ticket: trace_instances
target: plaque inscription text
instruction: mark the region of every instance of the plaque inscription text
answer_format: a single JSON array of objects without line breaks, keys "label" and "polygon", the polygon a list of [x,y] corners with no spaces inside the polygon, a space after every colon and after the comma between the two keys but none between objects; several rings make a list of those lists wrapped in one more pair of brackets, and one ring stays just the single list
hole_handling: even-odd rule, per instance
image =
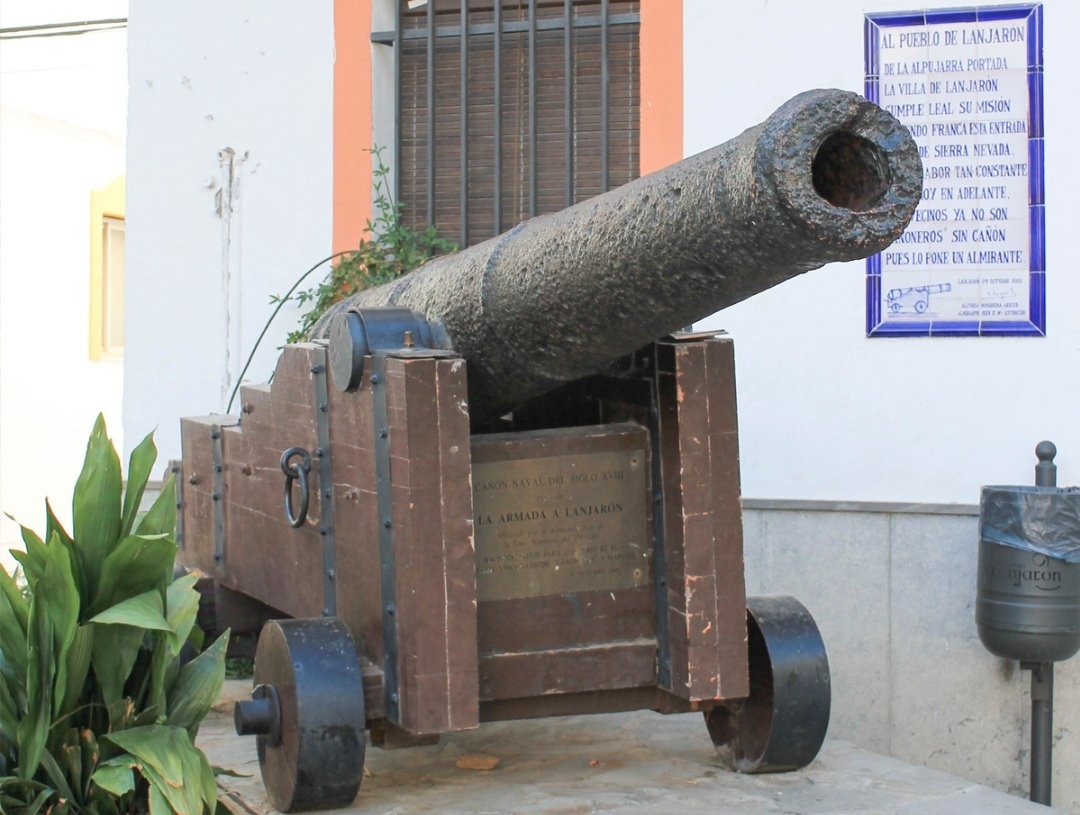
[{"label": "plaque inscription text", "polygon": [[474,463],[473,478],[478,600],[485,601],[513,599],[592,590],[620,589],[643,585],[649,580],[649,544],[646,509],[648,500],[645,453],[640,449],[625,450]]}]

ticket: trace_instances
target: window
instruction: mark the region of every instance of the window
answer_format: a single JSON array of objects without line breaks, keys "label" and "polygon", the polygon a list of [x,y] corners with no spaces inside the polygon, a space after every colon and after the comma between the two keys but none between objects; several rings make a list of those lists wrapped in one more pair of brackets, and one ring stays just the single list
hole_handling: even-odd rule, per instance
[{"label": "window", "polygon": [[631,0],[399,0],[397,31],[373,36],[373,40],[395,46],[397,125],[394,159],[397,199],[403,204],[406,223],[419,229],[434,223],[440,235],[468,246],[490,237],[531,216],[560,209],[636,178],[639,171],[639,3]]},{"label": "window", "polygon": [[90,287],[89,344],[89,357],[94,360],[123,358],[124,324],[123,318],[124,296],[125,222],[124,217],[124,177],[120,176],[105,187],[91,193]]},{"label": "window", "polygon": [[103,356],[115,357],[122,355],[124,335],[123,310],[124,300],[124,277],[125,221],[121,218],[103,217],[102,317],[101,338]]}]

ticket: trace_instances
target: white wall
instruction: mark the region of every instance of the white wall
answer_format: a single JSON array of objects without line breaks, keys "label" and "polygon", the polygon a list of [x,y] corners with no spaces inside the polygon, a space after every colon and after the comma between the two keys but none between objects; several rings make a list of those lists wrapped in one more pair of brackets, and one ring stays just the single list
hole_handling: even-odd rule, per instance
[{"label": "white wall", "polygon": [[[179,457],[179,417],[223,410],[240,370],[271,311],[269,296],[284,293],[300,274],[331,251],[333,9],[330,0],[300,6],[283,0],[222,3],[209,0],[171,4],[140,0],[130,7],[130,96],[128,153],[127,320],[129,342],[125,368],[124,424],[133,440],[141,429],[155,427],[162,458]],[[271,373],[285,335],[297,322],[291,305],[277,317],[246,378],[263,383]],[[234,153],[232,176],[221,156]]]},{"label": "white wall", "polygon": [[[70,519],[70,495],[82,463],[87,438],[97,412],[104,412],[112,438],[122,440],[120,409],[123,364],[116,360],[89,360],[90,194],[124,172],[124,125],[126,114],[126,31],[120,30],[74,36],[4,40],[0,50],[0,510],[39,530],[44,529],[44,498],[50,496],[62,521]],[[3,4],[0,28],[125,16],[126,2],[11,1]],[[10,567],[6,550],[20,541],[17,525],[0,515],[0,561]]]},{"label": "white wall", "polygon": [[[828,652],[832,685],[830,737],[849,740],[866,749],[955,774],[1026,798],[1030,783],[1030,673],[1019,669],[1019,662],[993,657],[980,642],[974,620],[979,518],[973,514],[927,514],[899,511],[824,511],[753,509],[743,511],[747,594],[794,594],[809,608],[819,628]],[[1080,814],[1080,663],[1080,657],[1055,665],[1055,693],[1052,801],[1061,811]]]},{"label": "white wall", "polygon": [[[1075,102],[1074,78],[1080,75],[1080,5],[1071,0],[1044,0],[1046,168],[1047,337],[1043,338],[865,338],[864,263],[836,264],[810,273],[707,319],[703,325],[728,329],[736,343],[743,490],[745,496],[765,498],[977,503],[981,483],[1031,483],[1035,443],[1047,437],[1059,445],[1059,484],[1080,483],[1080,279],[1072,251],[1080,207],[1071,196],[1080,186],[1080,165],[1073,157],[1080,118]],[[863,91],[863,13],[925,7],[924,2],[851,0],[717,3],[713,0],[684,0],[685,153],[692,154],[721,142],[765,118],[786,99],[808,88],[829,87]],[[943,0],[933,6],[955,7],[953,0]]]}]

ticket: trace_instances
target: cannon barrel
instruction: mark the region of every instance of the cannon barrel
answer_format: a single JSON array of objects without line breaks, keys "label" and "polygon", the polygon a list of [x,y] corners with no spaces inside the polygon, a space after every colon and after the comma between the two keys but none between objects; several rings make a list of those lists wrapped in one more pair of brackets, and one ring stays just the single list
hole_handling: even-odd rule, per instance
[{"label": "cannon barrel", "polygon": [[470,410],[474,419],[496,415],[533,396],[598,371],[656,339],[799,274],[831,262],[859,259],[884,249],[903,232],[921,197],[922,170],[917,147],[907,130],[892,115],[852,92],[816,89],[792,98],[761,124],[723,144],[559,212],[533,218],[488,241],[433,260],[397,281],[358,293],[334,307],[314,328],[314,336],[325,336],[335,315],[347,310],[383,306],[405,307],[428,318],[435,346],[459,353],[468,361]]}]

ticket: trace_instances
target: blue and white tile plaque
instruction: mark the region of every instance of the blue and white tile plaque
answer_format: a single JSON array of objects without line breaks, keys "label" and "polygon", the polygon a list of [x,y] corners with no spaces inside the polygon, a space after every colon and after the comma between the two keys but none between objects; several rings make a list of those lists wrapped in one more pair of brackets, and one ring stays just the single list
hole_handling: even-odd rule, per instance
[{"label": "blue and white tile plaque", "polygon": [[1045,334],[1044,173],[1042,27],[1042,4],[1012,4],[948,10],[867,14],[865,28],[866,96],[892,113],[912,131],[924,165],[924,190],[912,223],[892,246],[867,261],[867,336],[1041,336]]}]

